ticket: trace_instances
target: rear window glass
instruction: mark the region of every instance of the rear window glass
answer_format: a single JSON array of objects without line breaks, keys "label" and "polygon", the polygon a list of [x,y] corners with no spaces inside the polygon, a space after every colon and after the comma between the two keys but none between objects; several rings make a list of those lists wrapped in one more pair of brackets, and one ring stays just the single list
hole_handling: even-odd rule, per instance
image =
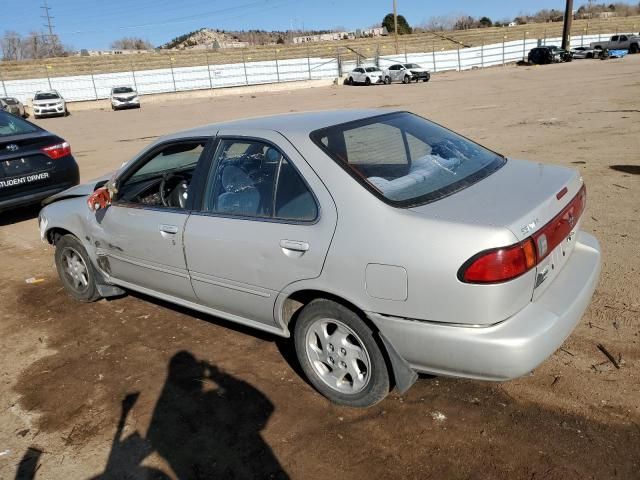
[{"label": "rear window glass", "polygon": [[38,128],[18,117],[2,112],[0,112],[0,136],[8,136],[25,134],[37,132]]},{"label": "rear window glass", "polygon": [[38,93],[34,96],[34,100],[52,100],[61,98],[57,94],[53,93]]},{"label": "rear window glass", "polygon": [[506,160],[501,156],[453,132],[416,115],[404,112],[378,116],[321,129],[311,134],[312,140],[349,173],[373,193],[387,202],[397,206],[411,206],[431,202],[467,187],[487,176],[502,166]]}]

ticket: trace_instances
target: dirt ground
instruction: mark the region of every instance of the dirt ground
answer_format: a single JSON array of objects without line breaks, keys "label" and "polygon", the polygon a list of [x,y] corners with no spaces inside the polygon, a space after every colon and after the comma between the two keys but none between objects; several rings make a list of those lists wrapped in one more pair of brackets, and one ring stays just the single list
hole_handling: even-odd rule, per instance
[{"label": "dirt ground", "polygon": [[[530,376],[501,384],[423,376],[404,397],[394,392],[383,402],[365,411],[332,406],[301,378],[289,345],[276,338],[137,295],[85,305],[74,302],[63,292],[53,265],[53,249],[39,241],[35,208],[0,217],[1,276],[0,280],[0,479],[29,478],[45,479],[132,478],[293,478],[298,479],[417,478],[464,478],[533,479],[640,478],[640,176],[640,54],[620,60],[584,61],[541,67],[509,67],[459,73],[435,74],[429,84],[358,87],[342,86],[144,105],[140,111],[82,111],[65,118],[38,121],[70,141],[85,181],[113,169],[159,135],[214,121],[282,112],[357,107],[405,108],[428,117],[509,156],[571,166],[581,171],[588,187],[588,207],[583,228],[599,237],[605,255],[602,276],[590,308],[566,344]],[[602,343],[620,365],[617,369],[598,348]],[[27,285],[29,277],[44,281]]]}]

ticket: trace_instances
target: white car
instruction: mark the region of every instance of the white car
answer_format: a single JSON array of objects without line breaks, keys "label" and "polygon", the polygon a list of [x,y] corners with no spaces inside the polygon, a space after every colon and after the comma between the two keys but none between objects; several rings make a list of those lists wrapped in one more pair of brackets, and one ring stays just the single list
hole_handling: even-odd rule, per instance
[{"label": "white car", "polygon": [[111,88],[110,99],[112,110],[128,108],[140,108],[140,103],[137,91],[133,87],[127,86],[121,86]]},{"label": "white car", "polygon": [[405,64],[395,64],[390,66],[387,70],[388,79],[386,79],[386,83],[390,83],[393,81],[400,81],[403,83],[407,84],[414,80],[417,82],[421,80],[427,83],[430,79],[430,73],[426,69],[415,63],[407,63]]},{"label": "white car", "polygon": [[32,101],[32,106],[34,117],[37,119],[46,116],[67,116],[68,112],[65,101],[61,94],[56,90],[50,90],[48,91],[40,91],[36,92]]},{"label": "white car", "polygon": [[369,67],[358,67],[351,71],[345,80],[345,84],[350,85],[361,83],[368,85],[379,83],[385,83],[385,74],[380,68],[373,66]]},{"label": "white car", "polygon": [[599,58],[603,50],[600,50],[582,46],[583,47],[577,47],[570,50],[571,54],[574,59],[585,59]]}]

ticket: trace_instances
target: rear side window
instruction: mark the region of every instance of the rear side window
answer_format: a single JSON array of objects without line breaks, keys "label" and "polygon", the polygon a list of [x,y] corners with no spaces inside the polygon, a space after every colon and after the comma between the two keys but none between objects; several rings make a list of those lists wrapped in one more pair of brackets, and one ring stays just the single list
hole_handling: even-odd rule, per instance
[{"label": "rear side window", "polygon": [[261,218],[300,222],[314,221],[317,217],[318,211],[314,197],[299,173],[276,147],[261,141],[240,139],[224,139],[219,142],[215,156],[214,168],[211,173],[206,189],[204,211],[233,216]]},{"label": "rear side window", "polygon": [[378,116],[321,129],[311,134],[311,139],[350,174],[378,197],[391,204],[400,207],[407,207],[431,202],[467,187],[492,173],[507,161],[501,156],[449,130],[410,113],[402,112]]},{"label": "rear side window", "polygon": [[38,131],[38,128],[20,118],[0,111],[0,137],[33,133]]}]

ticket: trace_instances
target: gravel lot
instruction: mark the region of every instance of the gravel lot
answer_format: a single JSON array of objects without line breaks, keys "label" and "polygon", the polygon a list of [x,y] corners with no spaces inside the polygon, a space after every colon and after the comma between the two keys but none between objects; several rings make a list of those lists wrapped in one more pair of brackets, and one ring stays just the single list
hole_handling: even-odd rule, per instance
[{"label": "gravel lot", "polygon": [[[134,478],[342,478],[524,478],[531,479],[640,478],[640,181],[640,54],[622,60],[588,61],[540,67],[509,67],[459,73],[435,74],[429,84],[358,87],[339,86],[143,105],[141,111],[81,111],[66,118],[42,120],[38,123],[70,140],[85,181],[113,169],[159,135],[209,122],[282,112],[357,107],[405,108],[428,117],[509,156],[572,166],[582,172],[588,187],[588,208],[583,226],[601,240],[604,256],[602,278],[589,310],[565,346],[528,377],[500,384],[424,377],[403,397],[394,393],[370,410],[353,410],[331,405],[300,378],[290,347],[276,338],[137,295],[88,305],[76,304],[63,291],[54,269],[52,249],[39,241],[34,208],[0,218],[1,275],[0,280],[0,479],[12,479],[37,468],[37,479]],[[603,344],[620,365],[617,369],[596,345]],[[27,285],[29,276],[44,281]]]}]

